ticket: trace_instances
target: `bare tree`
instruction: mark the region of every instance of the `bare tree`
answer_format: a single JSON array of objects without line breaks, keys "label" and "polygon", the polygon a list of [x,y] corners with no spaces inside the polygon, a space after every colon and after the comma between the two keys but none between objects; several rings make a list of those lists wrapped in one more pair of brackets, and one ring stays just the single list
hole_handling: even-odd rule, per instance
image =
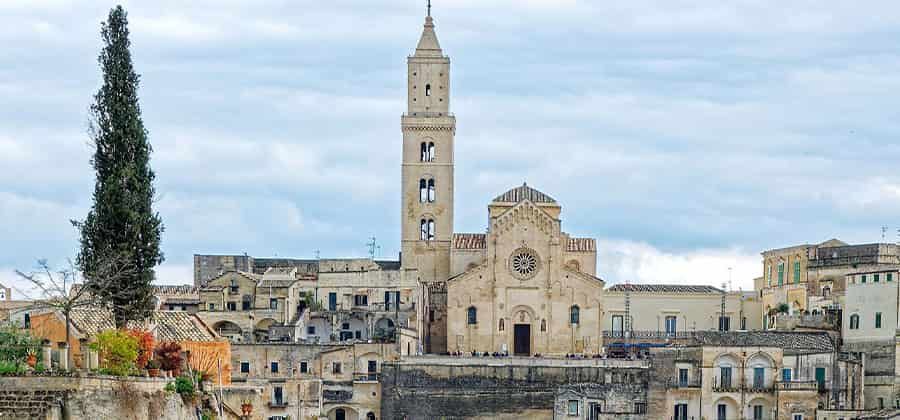
[{"label": "bare tree", "polygon": [[[33,271],[27,273],[15,269],[16,274],[31,285],[31,293],[16,289],[18,293],[35,302],[31,309],[47,309],[60,312],[65,320],[65,340],[68,345],[70,340],[71,316],[73,310],[85,307],[104,309],[111,309],[100,297],[90,293],[89,288],[84,287],[83,279],[72,260],[67,260],[67,268],[56,270],[52,269],[46,259],[39,259]],[[98,267],[97,279],[100,285],[115,283],[133,274],[135,270],[122,258],[106,258]],[[68,352],[68,365],[72,367],[72,353]]]}]

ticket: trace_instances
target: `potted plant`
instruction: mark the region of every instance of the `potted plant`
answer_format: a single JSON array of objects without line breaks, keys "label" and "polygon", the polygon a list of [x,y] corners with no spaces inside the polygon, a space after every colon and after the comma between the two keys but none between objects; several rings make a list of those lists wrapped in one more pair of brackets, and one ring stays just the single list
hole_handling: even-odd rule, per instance
[{"label": "potted plant", "polygon": [[150,377],[160,377],[160,367],[161,365],[159,361],[155,359],[152,359],[147,362],[146,366]]},{"label": "potted plant", "polygon": [[250,400],[248,399],[247,399],[242,402],[241,407],[241,411],[243,416],[248,417],[250,416],[252,412],[253,406]]},{"label": "potted plant", "polygon": [[37,362],[37,354],[35,349],[33,348],[28,348],[27,350],[26,363],[32,368],[34,368]]}]

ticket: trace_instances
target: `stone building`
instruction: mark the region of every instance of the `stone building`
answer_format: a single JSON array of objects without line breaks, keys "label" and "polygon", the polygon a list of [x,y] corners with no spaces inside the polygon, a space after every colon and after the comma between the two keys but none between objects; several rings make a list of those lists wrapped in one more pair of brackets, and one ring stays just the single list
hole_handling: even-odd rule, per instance
[{"label": "stone building", "polygon": [[692,344],[654,351],[654,379],[650,385],[650,400],[649,413],[652,418],[669,418],[675,420],[700,419],[746,419],[759,420],[782,419],[815,419],[818,409],[860,409],[862,405],[862,363],[857,359],[837,353],[833,338],[826,333],[757,332],[699,332],[694,335]]},{"label": "stone building", "polygon": [[193,254],[194,285],[198,287],[228,271],[234,271],[258,274],[262,274],[272,268],[281,269],[289,269],[294,268],[303,273],[311,274],[317,272],[317,260],[280,258],[256,258],[246,255],[217,255]]},{"label": "stone building", "polygon": [[[636,336],[645,337],[659,336],[663,338],[674,337],[682,333],[711,330],[758,330],[762,328],[762,319],[760,311],[760,299],[755,292],[727,291],[707,285],[618,284],[605,289],[603,298],[605,310],[602,324],[605,337],[623,337],[627,317],[629,317],[628,327]],[[629,309],[627,315],[625,306],[626,294],[629,298]],[[725,313],[721,312],[724,297]]]},{"label": "stone building", "polygon": [[562,230],[560,215],[562,208],[554,199],[527,185],[521,185],[497,197],[488,205],[489,227],[484,240],[486,258],[469,264],[470,268],[447,281],[448,348],[453,351],[501,352],[519,355],[583,353],[599,354],[602,346],[600,323],[603,312],[603,281],[594,275],[595,243],[593,239],[574,238]]}]

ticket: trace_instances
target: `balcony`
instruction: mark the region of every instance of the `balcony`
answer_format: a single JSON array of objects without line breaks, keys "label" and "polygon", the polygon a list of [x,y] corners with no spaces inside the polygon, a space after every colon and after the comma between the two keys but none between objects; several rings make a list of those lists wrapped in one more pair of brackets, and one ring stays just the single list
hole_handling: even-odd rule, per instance
[{"label": "balcony", "polygon": [[715,378],[712,387],[714,392],[740,392],[741,388],[740,384],[733,380],[726,380],[724,381],[719,378]]},{"label": "balcony", "polygon": [[353,373],[353,381],[359,383],[378,382],[379,380],[380,374],[376,373]]},{"label": "balcony", "polygon": [[268,403],[269,408],[286,408],[288,405],[287,401],[281,400],[273,400]]},{"label": "balcony", "polygon": [[776,383],[776,388],[780,391],[819,391],[819,383],[815,381],[780,381]]},{"label": "balcony", "polygon": [[692,378],[687,381],[682,381],[676,378],[672,378],[667,381],[667,389],[690,389],[694,388],[698,389],[701,388],[701,381],[697,378]]}]

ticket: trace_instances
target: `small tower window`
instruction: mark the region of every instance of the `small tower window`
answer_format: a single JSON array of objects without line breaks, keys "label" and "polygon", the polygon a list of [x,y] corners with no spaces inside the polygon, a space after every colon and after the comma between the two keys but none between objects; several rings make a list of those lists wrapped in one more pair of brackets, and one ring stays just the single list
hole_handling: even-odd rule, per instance
[{"label": "small tower window", "polygon": [[420,146],[420,160],[423,162],[433,162],[435,158],[435,146],[433,142],[422,142]]},{"label": "small tower window", "polygon": [[429,179],[427,183],[427,201],[430,202],[434,202],[435,200],[435,183],[434,179]]},{"label": "small tower window", "polygon": [[436,156],[435,153],[435,146],[434,142],[429,142],[428,145],[427,153],[428,158],[427,162],[432,162],[434,161]]},{"label": "small tower window", "polygon": [[435,221],[431,218],[428,222],[428,233],[427,240],[434,240],[435,238]]},{"label": "small tower window", "polygon": [[421,219],[420,224],[420,240],[427,241],[434,240],[435,236],[435,223],[433,219]]},{"label": "small tower window", "polygon": [[575,305],[570,308],[570,323],[574,325],[575,325],[579,324],[580,318],[580,311],[579,306]]},{"label": "small tower window", "polygon": [[431,88],[430,84],[426,84],[425,91],[425,96],[430,96],[431,92]]},{"label": "small tower window", "polygon": [[[424,179],[420,179],[419,184],[420,202],[425,203],[428,199],[428,182]],[[432,184],[433,186],[433,182],[432,180]]]},{"label": "small tower window", "polygon": [[467,324],[472,325],[478,324],[477,323],[477,311],[475,307],[469,307],[467,311]]},{"label": "small tower window", "polygon": [[505,325],[504,320],[502,317],[499,321],[499,331],[503,332],[505,329]]}]

